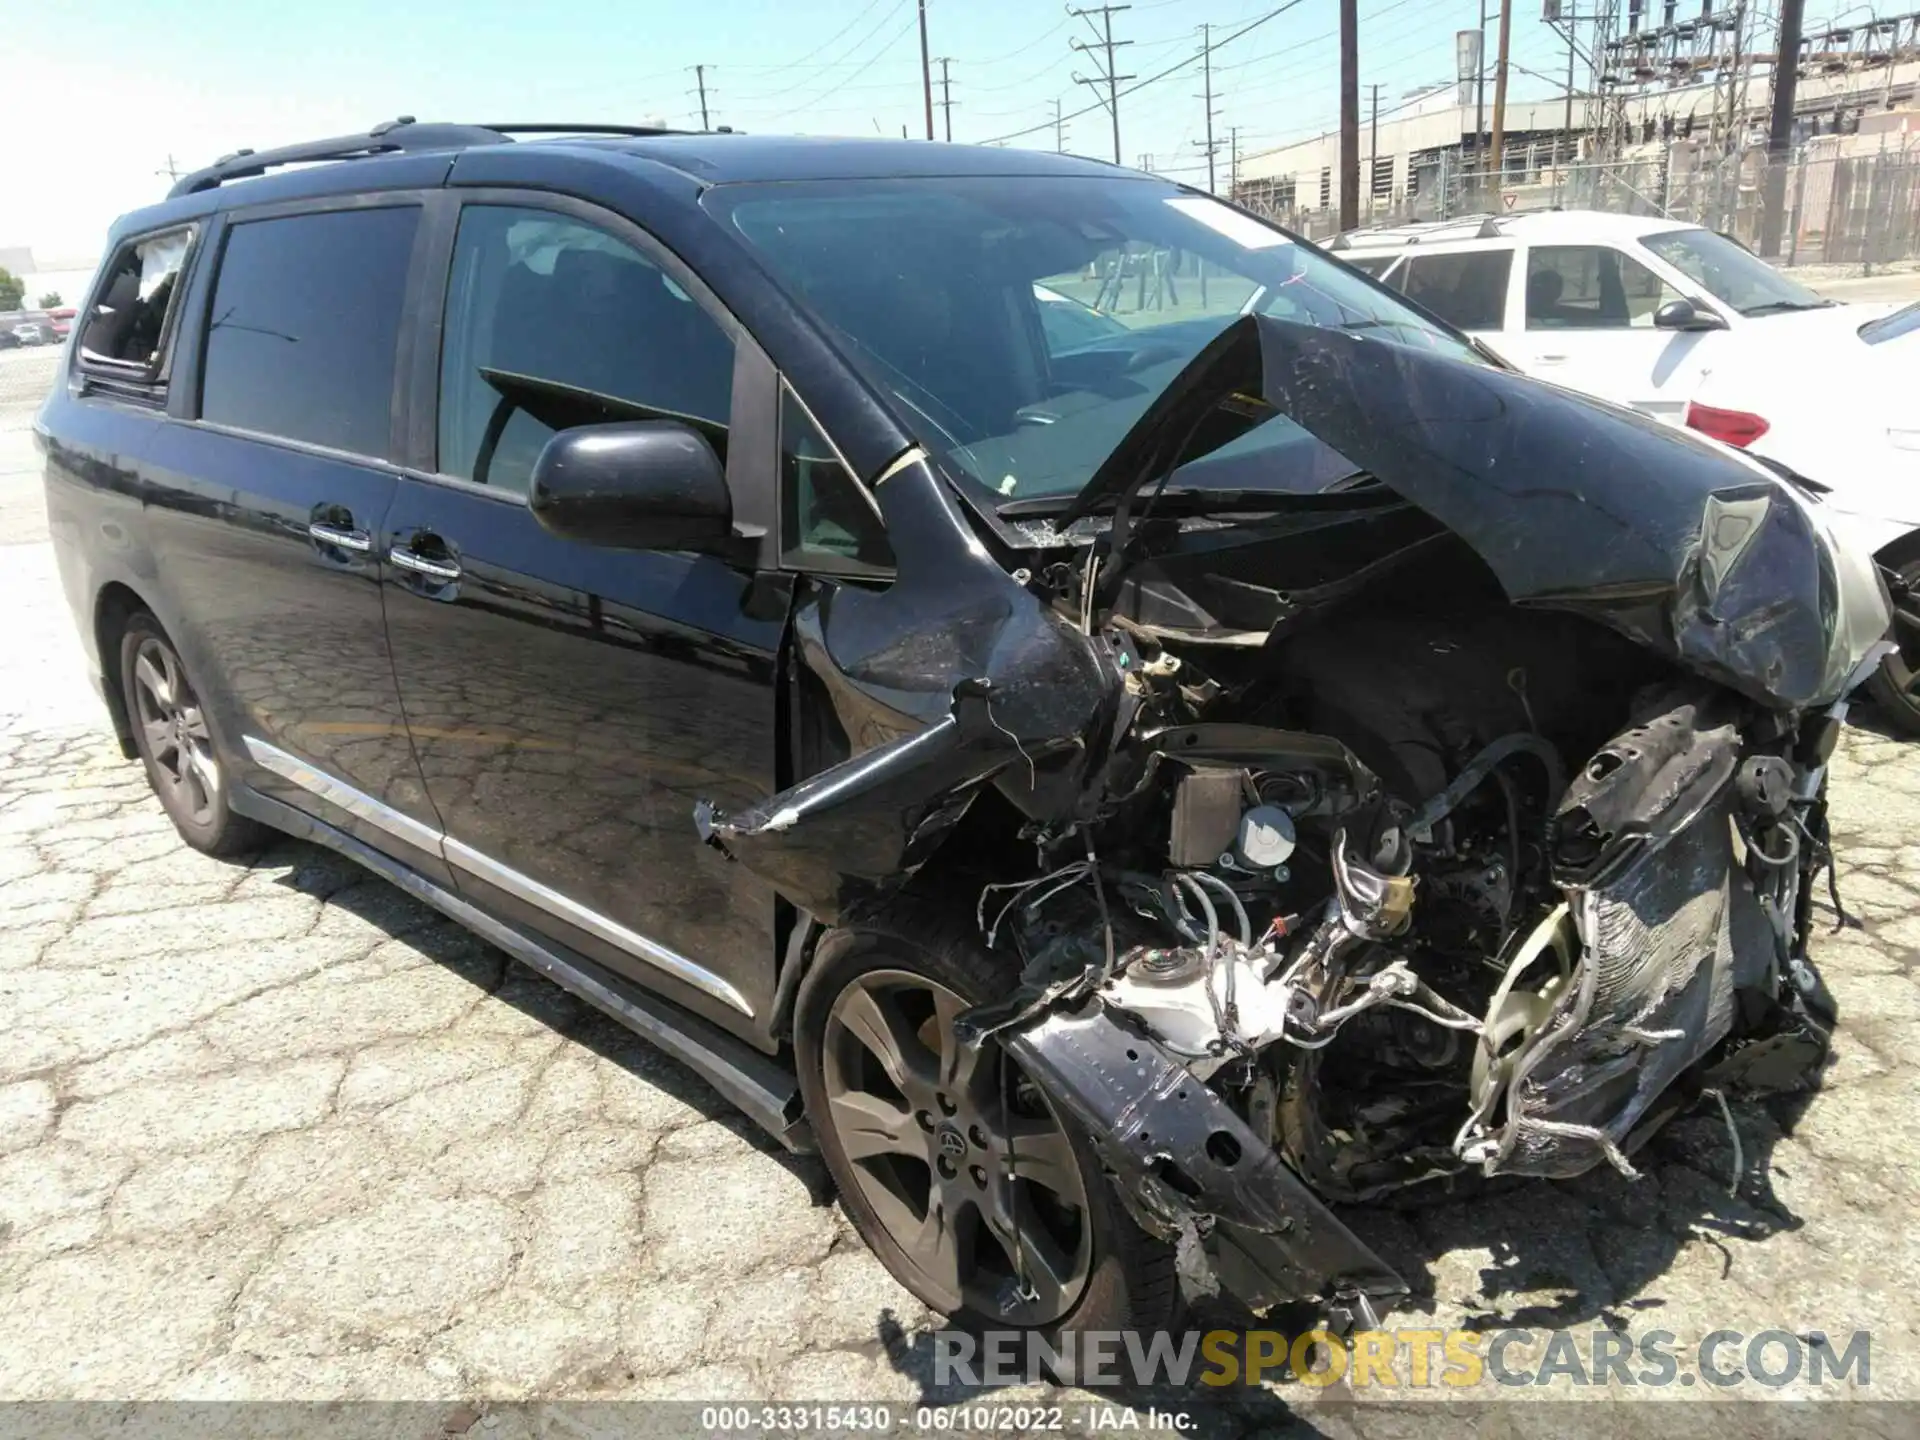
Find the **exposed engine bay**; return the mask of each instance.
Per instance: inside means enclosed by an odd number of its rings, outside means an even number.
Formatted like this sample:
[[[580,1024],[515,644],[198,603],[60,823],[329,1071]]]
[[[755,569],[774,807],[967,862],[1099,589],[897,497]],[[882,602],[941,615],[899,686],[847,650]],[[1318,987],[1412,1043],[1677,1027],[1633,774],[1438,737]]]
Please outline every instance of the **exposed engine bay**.
[[[1628,1176],[1646,1136],[1708,1087],[1793,1088],[1818,1075],[1835,1011],[1806,953],[1816,885],[1832,882],[1823,782],[1852,688],[1877,662],[1888,612],[1869,563],[1838,548],[1807,505],[1764,474],[1646,421],[1505,374],[1350,335],[1250,318],[1227,329],[1153,405],[1065,514],[958,559],[926,537],[967,524],[930,462],[907,467],[881,493],[901,575],[888,592],[834,591],[796,609],[799,700],[828,737],[798,783],[747,813],[698,812],[705,837],[829,922],[904,893],[972,908],[981,943],[1019,966],[1018,988],[962,1017],[973,1043],[992,1038],[1091,1136],[1143,1227],[1202,1239],[1223,1284],[1255,1306],[1314,1296],[1354,1307],[1406,1287],[1327,1207],[1512,1175],[1567,1177],[1608,1164]],[[1363,469],[1347,489],[1168,506],[1139,493],[1278,411]]]
[[[1119,796],[1097,824],[1058,838],[1036,827],[1040,858],[1032,878],[986,887],[978,906],[985,943],[1013,948],[1048,1004],[1082,986],[1220,1094],[1323,1197],[1358,1202],[1464,1171],[1568,1176],[1604,1162],[1632,1174],[1629,1154],[1668,1083],[1735,1032],[1737,1002],[1775,1010],[1785,989],[1806,1002],[1793,1028],[1801,1067],[1817,1066],[1831,1013],[1805,960],[1808,885],[1827,861],[1818,754],[1802,752],[1799,735],[1712,686],[1678,681],[1581,620],[1506,612],[1332,624],[1288,651],[1280,680],[1225,683],[1176,651],[1119,630],[1115,643],[1137,701],[1134,760],[1112,779]]]

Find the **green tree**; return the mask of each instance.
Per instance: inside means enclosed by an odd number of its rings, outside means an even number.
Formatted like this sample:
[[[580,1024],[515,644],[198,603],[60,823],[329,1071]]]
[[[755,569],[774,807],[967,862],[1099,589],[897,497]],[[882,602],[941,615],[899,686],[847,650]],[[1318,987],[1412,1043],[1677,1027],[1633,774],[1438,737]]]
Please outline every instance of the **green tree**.
[[[43,309],[52,309],[62,306],[63,302],[61,294],[57,291],[49,291],[39,297],[38,306]]]
[[[12,311],[20,309],[23,303],[25,290],[24,283],[4,268],[0,268],[0,311]]]

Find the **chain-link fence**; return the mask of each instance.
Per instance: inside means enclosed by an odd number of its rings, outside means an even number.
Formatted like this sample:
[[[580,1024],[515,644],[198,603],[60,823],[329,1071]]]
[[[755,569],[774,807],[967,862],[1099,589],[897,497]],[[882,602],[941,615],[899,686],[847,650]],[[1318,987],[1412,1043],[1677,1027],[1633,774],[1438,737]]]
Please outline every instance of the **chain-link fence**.
[[[25,429],[29,427],[33,416],[51,389],[66,352],[63,345],[0,350],[0,430]]]
[[[1920,150],[1891,148],[1867,154],[1806,153],[1770,162],[1764,148],[1702,160],[1697,151],[1675,148],[1643,157],[1595,163],[1508,167],[1498,186],[1483,172],[1440,163],[1422,172],[1427,181],[1414,191],[1362,202],[1360,224],[1369,227],[1557,207],[1668,217],[1725,232],[1758,251],[1769,183],[1778,184],[1782,216],[1779,263],[1873,266],[1920,259]],[[1324,240],[1340,232],[1337,212],[1329,207],[1303,208],[1284,203],[1292,187],[1257,181],[1241,185],[1235,198],[1311,239]]]

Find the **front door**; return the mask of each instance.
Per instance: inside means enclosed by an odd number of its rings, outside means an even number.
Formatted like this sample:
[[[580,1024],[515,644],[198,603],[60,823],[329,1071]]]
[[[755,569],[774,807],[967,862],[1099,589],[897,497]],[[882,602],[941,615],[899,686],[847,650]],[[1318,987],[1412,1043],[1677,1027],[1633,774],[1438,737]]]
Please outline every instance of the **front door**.
[[[1659,306],[1680,296],[1647,267],[1611,245],[1532,245],[1526,251],[1523,328],[1507,337],[1507,356],[1526,373],[1678,424],[1701,375],[1701,349],[1710,334],[1657,329],[1652,320]]]
[[[403,478],[386,524],[388,629],[407,719],[459,887],[484,905],[745,1033],[763,1025],[772,1004],[775,908],[770,888],[699,841],[692,813],[701,798],[738,809],[776,790],[776,668],[790,591],[780,575],[707,555],[618,550],[560,540],[538,525],[524,501],[535,459],[556,426],[648,417],[685,419],[726,457],[733,421],[735,346],[731,322],[707,308],[701,287],[623,221],[534,204],[466,204],[454,238],[437,383],[437,443],[432,472]]]

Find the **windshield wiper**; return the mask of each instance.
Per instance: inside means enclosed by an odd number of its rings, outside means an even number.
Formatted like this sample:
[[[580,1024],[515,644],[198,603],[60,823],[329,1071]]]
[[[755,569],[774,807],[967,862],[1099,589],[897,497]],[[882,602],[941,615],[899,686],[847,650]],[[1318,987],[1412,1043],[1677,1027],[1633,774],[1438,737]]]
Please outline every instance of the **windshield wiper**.
[[[1795,312],[1835,306],[1838,302],[1828,299],[1820,299],[1808,302],[1782,299],[1768,302],[1739,311],[1742,315],[1750,318],[1769,314]]]

